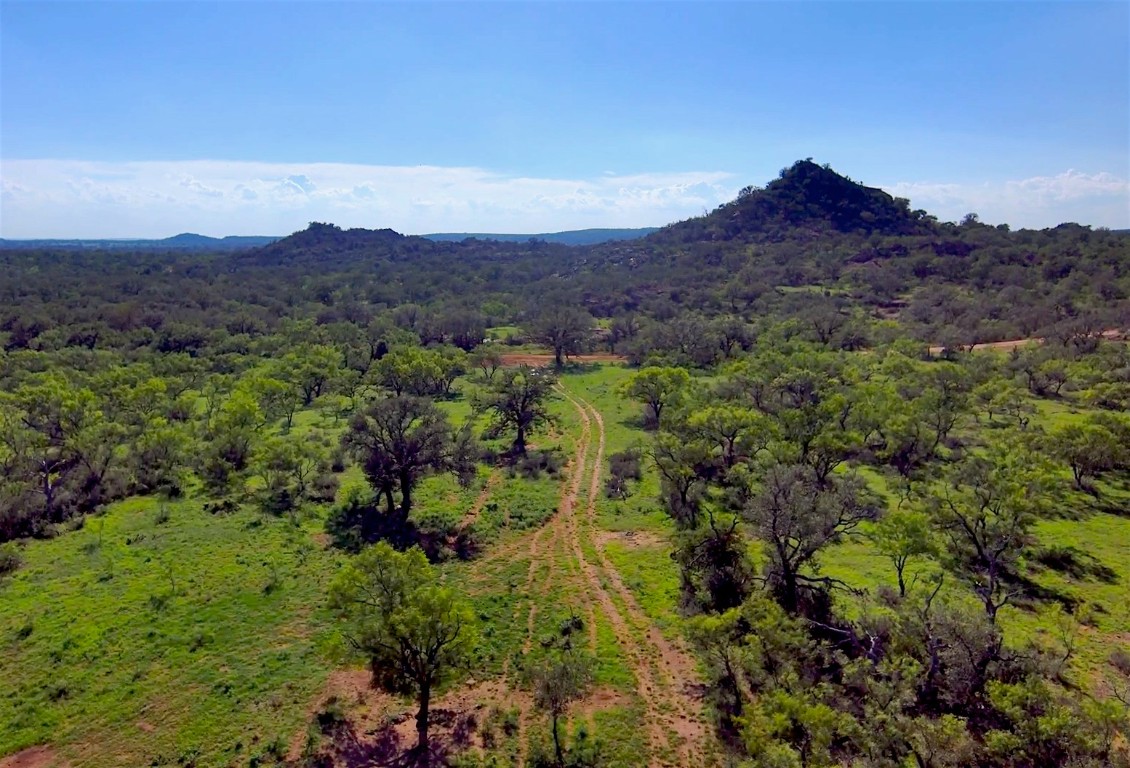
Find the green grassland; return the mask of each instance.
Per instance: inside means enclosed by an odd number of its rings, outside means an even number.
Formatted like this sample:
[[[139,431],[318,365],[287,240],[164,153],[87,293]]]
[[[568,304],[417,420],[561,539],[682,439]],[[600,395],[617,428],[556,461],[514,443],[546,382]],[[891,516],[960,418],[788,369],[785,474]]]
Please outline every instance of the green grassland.
[[[301,734],[330,672],[342,663],[324,601],[325,588],[345,556],[328,547],[322,529],[326,508],[313,505],[297,515],[270,517],[249,502],[230,514],[208,513],[201,498],[168,501],[139,497],[113,504],[78,530],[22,546],[23,568],[0,582],[0,755],[47,742],[75,766],[272,764],[283,756],[296,733]],[[501,473],[473,528],[486,553],[520,540],[555,513],[564,473],[533,477],[482,467],[467,488],[448,475],[427,478],[418,490],[413,517],[422,528],[452,530],[484,491],[492,472]],[[448,562],[444,577],[468,593],[482,623],[482,643],[473,666],[479,678],[520,672],[526,638],[528,560],[520,555],[495,562]],[[551,601],[534,616],[534,638],[550,637],[563,620],[587,603],[577,580],[553,578],[549,563],[534,563],[538,579],[551,578]],[[640,735],[628,727],[637,713],[630,705],[594,713],[593,720],[613,764],[630,765]],[[608,626],[597,623],[597,685],[629,692],[635,683]],[[569,456],[580,428],[577,413],[561,398],[553,404],[555,425],[532,439],[537,449]],[[346,423],[314,408],[297,414],[292,431],[336,439]],[[472,415],[468,397],[440,403],[455,424]],[[350,465],[340,477],[342,490],[365,482],[358,468]],[[487,444],[497,450],[505,447],[505,437]],[[572,727],[587,730],[593,726],[578,720]]]
[[[200,498],[169,502],[137,497],[110,506],[79,529],[21,546],[24,566],[0,582],[0,756],[47,742],[75,766],[210,765],[272,765],[304,729],[330,672],[342,664],[324,599],[326,584],[346,557],[329,547],[322,533],[326,507],[313,506],[287,517],[266,516],[250,503],[227,515],[208,512]],[[548,534],[538,555],[525,546],[534,531],[547,528],[569,476],[568,468],[532,477],[482,466],[471,485],[462,488],[451,476],[427,478],[417,494],[416,522],[426,528],[452,530],[481,496],[487,496],[473,529],[484,550],[477,560],[443,563],[444,577],[468,596],[482,624],[482,639],[473,668],[477,679],[506,675],[519,680],[527,647],[552,634],[569,615],[593,616],[590,597],[569,558],[553,555]],[[1039,587],[1092,608],[1071,667],[1084,687],[1100,686],[1109,653],[1130,639],[1130,488],[1100,482],[1100,495],[1069,494],[1060,515],[1038,525],[1040,546],[1073,547],[1104,566],[1103,578],[1028,564],[1028,575]],[[677,566],[669,556],[672,525],[657,505],[658,479],[645,460],[645,475],[624,501],[598,497],[596,541],[585,543],[587,556],[599,545],[645,612],[669,637],[680,634]],[[583,731],[599,743],[610,766],[632,766],[642,747],[634,677],[609,624],[595,611],[597,687],[617,694],[613,705],[569,722],[573,735]],[[592,404],[604,419],[604,474],[609,454],[647,444],[638,404],[622,398],[617,388],[632,372],[616,365],[579,367],[562,379],[567,392]],[[824,554],[823,572],[868,591],[894,583],[894,570],[859,536]],[[581,431],[580,415],[568,399],[554,401],[554,427],[531,438],[536,449],[571,456]],[[1032,605],[1006,609],[1001,619],[1022,638],[1052,637],[1057,619]],[[315,409],[298,413],[293,430],[337,437],[345,423]],[[1048,426],[1075,418],[1085,410],[1069,401],[1040,401],[1033,423]],[[460,382],[460,396],[440,404],[456,424],[472,415],[467,383]],[[355,466],[341,476],[342,488],[365,481]],[[500,740],[499,754],[516,754],[513,736]],[[867,477],[880,489],[887,480],[873,471]],[[596,456],[596,434],[590,436],[589,461]],[[489,444],[504,449],[504,437]]]
[[[321,607],[324,585],[337,567],[338,556],[316,545],[311,535],[321,527],[310,522],[273,519],[245,509],[228,515],[210,515],[196,499],[163,505],[152,499],[130,499],[87,521],[84,529],[24,547],[25,566],[1,587],[0,640],[4,647],[0,687],[0,754],[50,741],[75,765],[224,764],[274,753],[301,724],[311,698],[321,686],[327,667],[319,647],[326,638],[327,621]]]

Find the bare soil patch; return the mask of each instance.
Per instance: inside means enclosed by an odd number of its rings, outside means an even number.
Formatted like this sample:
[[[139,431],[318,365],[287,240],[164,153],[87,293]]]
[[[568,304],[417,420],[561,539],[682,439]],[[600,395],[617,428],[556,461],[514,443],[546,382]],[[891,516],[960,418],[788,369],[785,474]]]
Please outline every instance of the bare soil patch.
[[[70,768],[70,764],[56,753],[50,746],[43,745],[28,748],[16,753],[0,759],[0,768]]]
[[[545,367],[555,364],[554,355],[537,353],[511,353],[502,355],[503,366],[511,367],[526,365],[537,367]],[[567,362],[580,364],[603,363],[619,363],[626,362],[627,358],[621,355],[602,353],[568,356]]]
[[[1047,340],[1042,337],[1032,337],[1030,338],[1009,340],[976,344],[969,348],[972,351],[988,349],[1009,350],[1033,343],[1043,345]],[[1124,340],[1123,332],[1118,329],[1107,329],[1100,334],[1105,340]],[[928,351],[932,356],[944,352],[944,346],[931,346]]]

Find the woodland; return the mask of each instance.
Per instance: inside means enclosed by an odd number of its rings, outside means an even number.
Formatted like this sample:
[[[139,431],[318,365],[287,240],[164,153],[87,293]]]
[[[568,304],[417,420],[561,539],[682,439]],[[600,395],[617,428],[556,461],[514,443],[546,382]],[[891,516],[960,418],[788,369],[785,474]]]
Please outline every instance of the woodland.
[[[318,223],[266,246],[198,252],[4,247],[0,256],[0,767],[142,765],[764,766],[770,768],[1130,767],[1130,234],[1070,223],[1039,231],[986,225],[974,213],[950,223],[806,159],[715,210],[633,240],[572,246],[542,241],[438,240]]]

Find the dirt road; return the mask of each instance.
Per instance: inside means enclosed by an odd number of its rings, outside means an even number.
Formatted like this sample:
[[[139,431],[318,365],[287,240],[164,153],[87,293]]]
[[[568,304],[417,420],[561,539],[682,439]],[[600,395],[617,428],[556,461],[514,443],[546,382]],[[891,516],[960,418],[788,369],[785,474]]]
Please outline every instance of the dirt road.
[[[1047,340],[1041,336],[1028,338],[976,344],[970,347],[970,351],[974,351],[988,349],[1009,350],[1031,344],[1044,344]],[[1109,329],[1101,333],[1102,337],[1109,340],[1119,340],[1123,338],[1123,332],[1118,329]],[[944,346],[931,346],[928,351],[932,355],[941,354],[944,350]]]
[[[511,353],[502,355],[502,362],[505,367],[512,367],[526,365],[537,367],[544,367],[554,364],[555,360],[553,354],[531,353]],[[580,364],[603,363],[621,363],[626,362],[627,358],[621,355],[600,353],[569,356],[567,362]]]

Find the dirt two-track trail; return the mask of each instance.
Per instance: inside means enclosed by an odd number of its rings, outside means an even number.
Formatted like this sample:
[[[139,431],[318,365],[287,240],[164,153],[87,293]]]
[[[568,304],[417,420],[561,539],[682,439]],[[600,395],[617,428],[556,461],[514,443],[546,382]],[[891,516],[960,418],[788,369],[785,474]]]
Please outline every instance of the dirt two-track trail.
[[[640,764],[655,768],[711,765],[715,761],[701,701],[692,693],[700,687],[693,657],[675,643],[667,639],[641,607],[613,564],[608,560],[597,535],[596,510],[600,492],[605,446],[603,417],[591,404],[563,389],[562,394],[576,410],[582,425],[557,509],[548,523],[530,536],[524,552],[529,562],[526,584],[526,651],[532,646],[536,615],[544,605],[553,604],[558,594],[571,593],[586,596],[582,609],[587,624],[589,649],[596,652],[598,620],[611,628],[621,653],[632,672],[642,712],[648,754],[640,756]],[[524,759],[524,746],[518,757]]]
[[[570,611],[584,619],[586,633],[582,639],[592,653],[612,654],[608,639],[614,638],[616,660],[630,670],[635,695],[600,686],[571,708],[570,718],[593,731],[598,713],[613,707],[632,706],[638,714],[638,729],[616,735],[638,744],[639,754],[631,754],[631,765],[652,768],[711,768],[719,764],[719,750],[703,710],[702,687],[693,657],[676,640],[667,639],[641,606],[604,550],[605,539],[597,527],[597,506],[600,498],[605,449],[604,421],[600,412],[577,394],[558,388],[579,416],[579,427],[554,513],[537,529],[489,550],[472,568],[471,581],[480,587],[498,577],[498,569],[507,564],[527,564],[512,617],[513,625],[525,629],[521,653],[531,653],[545,628],[545,619]],[[527,764],[531,745],[543,721],[508,660],[500,677],[448,692],[433,703],[433,710],[468,714],[489,705],[518,709],[515,761],[522,768]],[[390,697],[372,692],[346,696],[329,684],[326,693],[368,702],[360,724],[363,733],[376,733],[377,724],[392,705]],[[463,522],[473,521],[501,478],[493,473]],[[395,726],[399,740],[406,745],[413,738],[411,718],[406,713]],[[296,764],[301,752],[303,729],[291,744],[291,758]],[[367,680],[367,671],[343,671],[348,679]],[[347,760],[334,765],[375,765]]]

